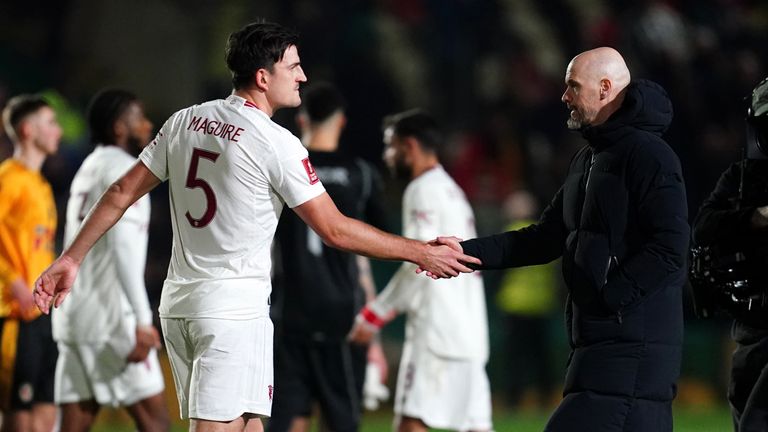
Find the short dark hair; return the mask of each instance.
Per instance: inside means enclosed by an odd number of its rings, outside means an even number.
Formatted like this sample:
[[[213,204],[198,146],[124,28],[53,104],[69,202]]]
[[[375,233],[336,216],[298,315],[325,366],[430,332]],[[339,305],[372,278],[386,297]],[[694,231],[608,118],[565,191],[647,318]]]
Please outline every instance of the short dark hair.
[[[3,124],[7,135],[13,140],[18,140],[17,129],[20,123],[28,116],[35,113],[43,107],[50,107],[50,105],[41,95],[23,94],[14,97],[10,99],[3,110],[2,115]]]
[[[90,102],[87,111],[87,116],[91,137],[91,142],[95,144],[115,144],[114,125],[117,120],[127,109],[131,103],[139,101],[136,95],[128,91],[120,89],[104,89],[97,93]]]
[[[232,74],[232,82],[235,89],[239,89],[248,85],[252,82],[254,73],[259,69],[265,68],[271,72],[275,63],[279,62],[289,46],[298,44],[298,33],[281,25],[265,21],[258,21],[249,24],[229,36],[226,47],[226,63]]]
[[[417,139],[423,149],[436,153],[439,153],[443,144],[444,136],[436,120],[430,115],[417,108],[385,117],[382,125],[385,130],[391,127],[395,135],[401,138],[412,137]]]
[[[307,115],[311,123],[319,123],[327,120],[330,116],[339,111],[344,111],[346,106],[345,101],[341,93],[336,87],[329,83],[325,82],[321,82],[310,85],[303,93],[302,98],[302,104],[299,111]]]

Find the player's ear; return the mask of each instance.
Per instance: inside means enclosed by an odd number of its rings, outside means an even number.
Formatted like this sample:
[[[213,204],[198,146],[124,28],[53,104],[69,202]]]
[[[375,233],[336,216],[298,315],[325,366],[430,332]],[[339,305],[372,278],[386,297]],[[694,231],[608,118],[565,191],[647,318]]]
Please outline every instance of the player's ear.
[[[410,136],[406,136],[402,141],[405,147],[408,152],[412,152],[421,148],[420,147],[418,140],[414,137]]]
[[[267,91],[269,87],[268,85],[269,81],[269,75],[268,71],[264,68],[260,68],[255,72],[254,77],[254,82],[257,88],[262,91]]]
[[[112,131],[115,138],[116,139],[123,136],[127,135],[127,127],[124,121],[118,120],[113,125]]]
[[[345,114],[344,113],[340,113],[340,126],[342,129],[346,127],[347,122],[347,118]]]
[[[19,141],[23,141],[29,137],[34,133],[34,125],[27,119],[23,119],[16,128],[15,133]]]

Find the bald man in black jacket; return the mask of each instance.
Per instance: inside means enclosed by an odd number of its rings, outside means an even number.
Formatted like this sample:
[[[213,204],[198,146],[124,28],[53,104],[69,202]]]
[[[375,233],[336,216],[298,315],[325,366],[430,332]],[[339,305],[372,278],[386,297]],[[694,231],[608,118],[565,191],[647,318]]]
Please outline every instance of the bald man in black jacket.
[[[579,131],[589,143],[577,152],[571,162],[567,179],[537,223],[524,229],[459,243],[451,237],[438,239],[482,260],[481,269],[497,269],[545,263],[563,256],[563,275],[569,291],[566,313],[571,348],[563,400],[550,419],[545,430],[574,432],[617,431],[662,432],[672,430],[672,405],[681,363],[683,326],[682,289],[685,279],[689,233],[685,189],[678,157],[661,137],[672,121],[672,105],[661,86],[645,80],[633,81],[621,55],[611,48],[600,48],[577,55],[566,70],[566,89],[562,99],[571,111],[567,127]]]

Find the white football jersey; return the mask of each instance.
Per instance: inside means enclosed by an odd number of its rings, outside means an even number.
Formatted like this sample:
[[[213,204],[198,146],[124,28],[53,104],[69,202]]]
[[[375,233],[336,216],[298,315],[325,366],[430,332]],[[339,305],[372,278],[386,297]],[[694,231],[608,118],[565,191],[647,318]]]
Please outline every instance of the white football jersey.
[[[153,142],[141,153],[140,160],[162,181],[168,180],[173,234],[172,254],[167,277],[163,288],[159,311],[162,318],[202,318],[249,319],[267,315],[271,284],[270,277],[271,263],[270,250],[283,202],[292,208],[320,195],[324,189],[309,161],[307,151],[295,136],[272,121],[269,116],[241,97],[232,95],[224,100],[216,100],[193,106],[175,113],[164,125]]]
[[[415,274],[417,265],[404,262],[385,288],[369,306],[378,316],[385,317],[393,310],[407,313],[406,338],[416,338],[425,341],[430,350],[440,356],[459,359],[475,359],[488,360],[488,325],[483,281],[479,273],[462,274],[455,278],[434,280],[422,274]],[[476,238],[474,214],[462,190],[440,165],[419,176],[408,184],[403,197],[403,236],[425,241],[432,240],[441,235],[451,235],[465,239]]]
[[[152,314],[147,296],[144,280],[150,211],[150,203],[148,194],[130,207],[116,225],[99,240],[81,264],[77,279],[65,302],[53,311],[52,322],[54,338],[62,342],[103,342],[109,339],[133,341],[137,323],[147,325],[152,324]],[[136,159],[117,146],[98,146],[84,161],[73,178],[66,210],[65,244],[69,244],[77,233],[84,218],[106,189],[136,163]]]

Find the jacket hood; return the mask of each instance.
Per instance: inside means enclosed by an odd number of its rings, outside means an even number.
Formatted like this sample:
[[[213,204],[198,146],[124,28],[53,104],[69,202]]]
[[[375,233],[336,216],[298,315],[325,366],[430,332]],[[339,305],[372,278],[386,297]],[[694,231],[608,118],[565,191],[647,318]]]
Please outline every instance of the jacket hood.
[[[620,138],[614,135],[624,128],[629,127],[652,133],[660,137],[670,126],[673,116],[673,110],[671,102],[665,90],[657,83],[647,80],[636,80],[627,85],[625,97],[621,107],[604,123],[594,127],[588,126],[581,130],[582,134],[592,145],[597,146],[605,139],[611,141]]]

